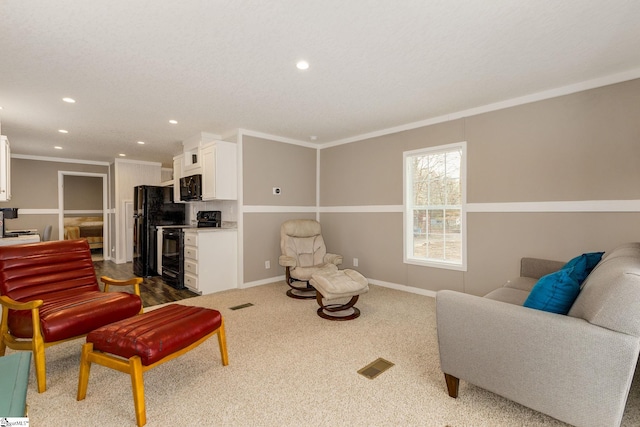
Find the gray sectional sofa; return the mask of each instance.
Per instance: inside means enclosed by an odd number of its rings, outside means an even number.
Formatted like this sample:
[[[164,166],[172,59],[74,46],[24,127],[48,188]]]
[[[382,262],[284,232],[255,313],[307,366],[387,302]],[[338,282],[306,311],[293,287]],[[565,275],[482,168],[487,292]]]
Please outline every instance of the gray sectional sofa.
[[[567,423],[583,427],[620,426],[640,350],[640,243],[629,243],[608,251],[583,283],[577,298],[566,315],[551,313],[522,306],[539,278],[562,267],[563,262],[526,258],[521,260],[521,275],[483,297],[451,291],[439,291],[436,297],[438,338],[441,364],[450,396],[457,398],[459,379],[473,384]]]

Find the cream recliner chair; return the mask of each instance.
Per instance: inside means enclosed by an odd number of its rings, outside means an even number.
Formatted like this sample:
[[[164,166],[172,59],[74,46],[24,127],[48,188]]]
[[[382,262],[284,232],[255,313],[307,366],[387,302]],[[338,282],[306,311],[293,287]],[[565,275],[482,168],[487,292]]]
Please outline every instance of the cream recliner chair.
[[[312,275],[332,272],[338,270],[337,265],[342,264],[343,259],[342,255],[328,253],[322,236],[320,223],[314,220],[303,219],[299,220],[288,220],[281,225],[281,250],[282,254],[279,258],[279,264],[286,268],[286,282],[292,288],[287,291],[288,296],[301,299],[316,298],[315,289],[308,283]]]

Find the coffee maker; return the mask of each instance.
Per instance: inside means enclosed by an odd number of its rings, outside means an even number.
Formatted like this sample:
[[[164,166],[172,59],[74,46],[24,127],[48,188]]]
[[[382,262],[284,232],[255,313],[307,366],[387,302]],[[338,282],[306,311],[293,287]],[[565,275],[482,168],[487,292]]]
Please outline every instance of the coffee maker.
[[[5,234],[5,220],[8,219],[13,219],[18,217],[18,208],[0,208],[0,230],[1,234],[0,237],[2,238],[6,237]]]

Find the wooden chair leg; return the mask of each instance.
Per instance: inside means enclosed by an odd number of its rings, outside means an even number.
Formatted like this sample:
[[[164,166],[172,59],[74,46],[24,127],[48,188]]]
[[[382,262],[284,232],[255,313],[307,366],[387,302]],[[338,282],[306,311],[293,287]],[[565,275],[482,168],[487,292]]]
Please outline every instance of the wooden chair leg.
[[[8,308],[2,308],[2,319],[0,323],[0,357],[5,355],[6,347],[5,337],[8,333]]]
[[[226,335],[224,325],[224,319],[222,319],[221,324],[219,328],[217,333],[221,356],[223,366],[228,366],[228,355],[226,341]]]
[[[46,365],[45,346],[43,340],[41,336],[36,337],[36,334],[34,334],[32,345],[33,345],[33,350],[34,362],[36,373],[37,384],[39,393],[43,393],[46,389]]]
[[[93,343],[87,343],[83,345],[81,355],[80,368],[78,385],[77,398],[78,401],[85,399],[87,391],[90,372],[91,362],[89,359],[89,354],[93,349]]]
[[[144,391],[143,370],[140,357],[138,356],[134,356],[129,359],[131,380],[132,386],[136,418],[138,427],[143,427],[146,423],[146,413]]]
[[[445,379],[448,391],[449,396],[455,398],[457,398],[458,394],[459,384],[459,380],[458,378],[451,375],[445,373]]]

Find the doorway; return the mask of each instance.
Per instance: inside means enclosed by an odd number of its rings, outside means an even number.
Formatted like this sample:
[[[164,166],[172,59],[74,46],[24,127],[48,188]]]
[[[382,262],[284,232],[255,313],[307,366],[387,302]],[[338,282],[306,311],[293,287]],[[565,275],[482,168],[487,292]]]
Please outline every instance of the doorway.
[[[88,241],[94,261],[101,260],[108,258],[108,240],[107,179],[107,174],[66,171],[59,171],[58,212],[58,239],[62,240],[82,238]]]

